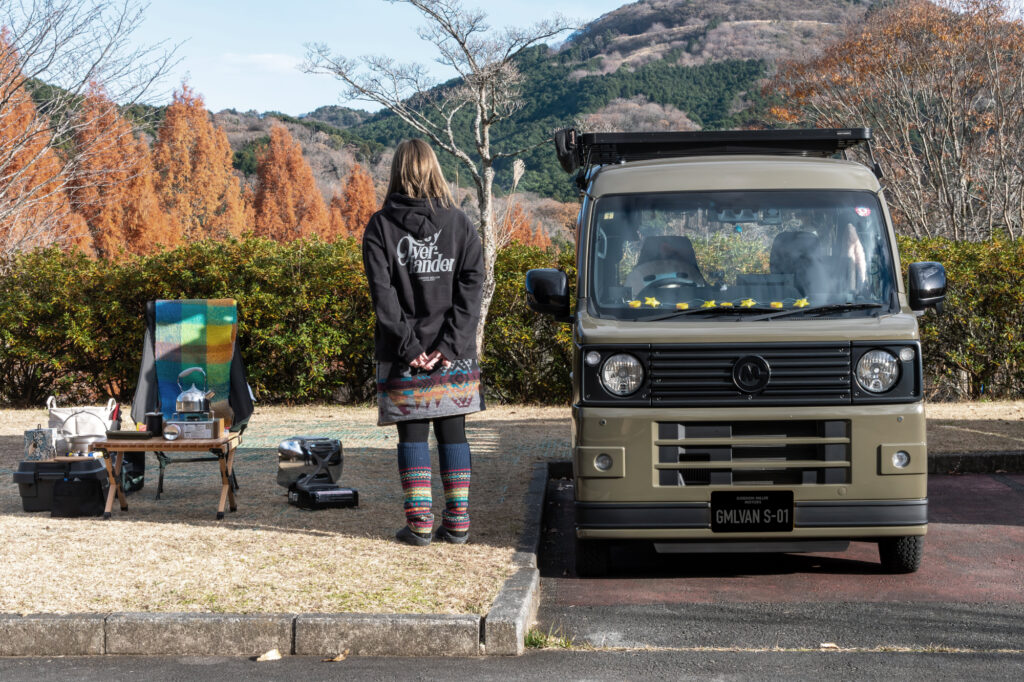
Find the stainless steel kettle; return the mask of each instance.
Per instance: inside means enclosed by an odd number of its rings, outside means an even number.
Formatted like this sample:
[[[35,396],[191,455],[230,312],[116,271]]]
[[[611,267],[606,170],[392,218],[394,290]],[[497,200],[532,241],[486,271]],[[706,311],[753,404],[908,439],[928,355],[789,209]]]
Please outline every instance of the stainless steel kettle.
[[[179,393],[176,399],[176,413],[193,413],[208,412],[210,408],[210,399],[215,395],[213,391],[207,390],[207,379],[205,371],[200,367],[190,367],[179,373],[177,382],[179,389],[182,389],[182,379],[191,373],[198,372],[202,374],[204,386],[201,391],[194,382],[190,388]]]

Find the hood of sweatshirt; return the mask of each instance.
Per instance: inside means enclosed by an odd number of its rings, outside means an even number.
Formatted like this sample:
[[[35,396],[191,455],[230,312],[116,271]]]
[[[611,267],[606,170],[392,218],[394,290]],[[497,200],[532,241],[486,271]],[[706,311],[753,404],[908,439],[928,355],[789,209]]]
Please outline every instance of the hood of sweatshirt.
[[[387,218],[396,226],[416,238],[421,239],[437,232],[438,228],[436,222],[441,222],[438,218],[448,211],[435,200],[431,201],[419,198],[413,198],[403,194],[393,193],[386,198],[382,211]]]

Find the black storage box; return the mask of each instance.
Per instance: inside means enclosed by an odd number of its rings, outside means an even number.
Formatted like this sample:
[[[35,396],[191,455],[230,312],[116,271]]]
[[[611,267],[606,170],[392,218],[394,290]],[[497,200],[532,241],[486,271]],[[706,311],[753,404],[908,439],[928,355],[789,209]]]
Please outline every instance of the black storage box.
[[[81,461],[67,462],[58,462],[50,460],[28,461],[21,462],[18,469],[13,475],[14,482],[18,484],[24,511],[52,511],[54,484],[59,481],[82,481],[92,479],[99,481],[105,495],[108,488],[108,480],[105,467],[101,459],[84,456]]]
[[[301,478],[289,488],[288,495],[289,503],[302,509],[311,510],[316,510],[332,508],[358,507],[358,491],[331,483],[316,481],[309,475]]]

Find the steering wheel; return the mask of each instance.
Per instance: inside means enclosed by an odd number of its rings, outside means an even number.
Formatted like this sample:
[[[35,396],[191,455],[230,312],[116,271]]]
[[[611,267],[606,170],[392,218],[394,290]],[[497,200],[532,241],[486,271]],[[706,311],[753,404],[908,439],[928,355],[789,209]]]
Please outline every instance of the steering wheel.
[[[637,298],[643,298],[646,294],[650,294],[663,289],[676,289],[685,286],[694,286],[694,281],[680,276],[672,276],[655,280],[641,289],[636,295]]]

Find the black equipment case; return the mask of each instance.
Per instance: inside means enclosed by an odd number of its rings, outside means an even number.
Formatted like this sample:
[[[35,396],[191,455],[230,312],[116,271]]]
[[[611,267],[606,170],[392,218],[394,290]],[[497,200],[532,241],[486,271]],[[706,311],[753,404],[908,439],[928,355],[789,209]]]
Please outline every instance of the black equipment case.
[[[54,511],[54,488],[59,481],[62,499],[66,502],[72,502],[71,506],[79,509],[84,513],[72,513],[68,515],[93,515],[93,508],[98,489],[105,498],[108,487],[108,478],[101,458],[82,457],[81,461],[63,462],[44,460],[21,462],[17,471],[13,475],[13,481],[18,484],[24,511]],[[80,504],[67,498],[81,497]],[[97,515],[103,512],[103,505],[101,501]]]
[[[302,509],[313,510],[358,506],[358,491],[351,488],[340,487],[333,483],[314,480],[310,477],[302,477],[293,485],[289,488],[288,495],[289,503]]]

